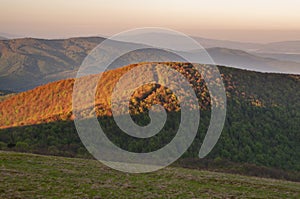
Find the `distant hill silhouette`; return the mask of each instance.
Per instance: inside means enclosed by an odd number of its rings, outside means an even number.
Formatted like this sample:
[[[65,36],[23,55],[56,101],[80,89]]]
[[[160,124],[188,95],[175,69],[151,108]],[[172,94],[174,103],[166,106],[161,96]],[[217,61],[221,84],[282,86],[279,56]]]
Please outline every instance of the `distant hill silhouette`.
[[[50,82],[57,80],[75,77],[76,71],[87,54],[92,49],[101,42],[104,38],[81,38],[61,40],[49,40],[27,38],[23,39],[17,39],[0,41],[0,89],[6,89],[20,91],[25,90]]]
[[[284,41],[282,42],[276,42],[265,44],[258,49],[257,48],[256,52],[261,53],[275,53],[292,54],[300,54],[300,41]]]
[[[277,58],[268,58],[267,54],[266,57],[261,56],[252,54],[241,50],[236,50],[224,48],[211,48],[207,50],[208,52],[215,62],[215,63],[219,65],[224,65],[244,69],[255,71],[268,72],[285,73],[296,74],[300,74],[300,63],[296,62],[280,60],[280,58],[276,59]]]

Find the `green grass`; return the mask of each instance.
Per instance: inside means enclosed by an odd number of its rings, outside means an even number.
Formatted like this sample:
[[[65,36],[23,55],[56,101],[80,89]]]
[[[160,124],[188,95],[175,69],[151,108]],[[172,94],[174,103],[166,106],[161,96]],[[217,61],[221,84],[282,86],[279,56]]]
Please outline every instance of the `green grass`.
[[[213,198],[300,198],[300,183],[293,182],[243,176],[205,171],[169,167],[156,172],[145,174],[131,174],[118,172],[111,169],[94,160],[80,159],[17,153],[0,151],[0,198]]]

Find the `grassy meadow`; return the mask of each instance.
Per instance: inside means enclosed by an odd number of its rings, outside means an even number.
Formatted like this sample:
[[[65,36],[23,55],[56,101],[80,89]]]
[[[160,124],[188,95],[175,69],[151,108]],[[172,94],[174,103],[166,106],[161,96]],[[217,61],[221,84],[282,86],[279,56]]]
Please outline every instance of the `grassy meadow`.
[[[74,158],[68,158],[52,156],[45,156],[30,154],[0,151],[0,198],[300,198],[300,183],[285,181],[244,176],[189,169],[169,167],[156,172],[144,174],[134,174],[122,173],[111,169],[94,160]]]

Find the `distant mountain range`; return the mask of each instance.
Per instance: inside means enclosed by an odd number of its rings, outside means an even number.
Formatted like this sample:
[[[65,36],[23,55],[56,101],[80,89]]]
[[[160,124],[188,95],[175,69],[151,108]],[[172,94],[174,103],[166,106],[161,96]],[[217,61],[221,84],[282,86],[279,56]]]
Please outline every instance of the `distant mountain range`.
[[[266,43],[262,43],[242,42],[225,40],[211,39],[200,37],[195,36],[190,38],[192,38],[205,48],[212,48],[217,47],[221,48],[234,49],[241,50],[249,52],[264,53],[291,54],[300,54],[300,41],[286,41]],[[152,32],[154,33],[143,33],[135,35],[134,39],[138,41],[146,37],[155,40],[160,40],[161,42],[176,43],[183,41],[182,36],[176,34],[162,33],[158,33]],[[122,40],[125,40],[132,38],[124,36]],[[188,50],[193,50],[192,48]]]
[[[264,53],[270,53],[287,54],[300,54],[300,41],[285,41],[283,42],[277,42],[265,44],[261,46],[261,47],[256,50],[255,51],[255,52]]]
[[[35,39],[31,38],[4,40],[0,40],[0,89],[5,90],[22,91],[27,90],[46,83],[68,78],[74,78],[81,63],[91,50],[105,39],[101,37],[89,37],[85,38],[77,38],[53,40]],[[300,53],[299,42],[286,42],[266,44],[259,44],[235,42],[198,38],[194,38],[205,47],[217,65],[223,65],[244,69],[265,72],[289,73],[296,74],[300,74],[300,60],[298,54],[288,55],[279,53],[286,52]],[[176,39],[176,35],[168,36],[170,40]],[[193,53],[192,49],[189,49],[189,53]],[[137,44],[128,44],[132,46]],[[272,54],[268,52],[277,52]],[[127,66],[127,63],[122,64]]]
[[[52,81],[74,77],[81,63],[91,49],[105,39],[103,38],[78,38],[62,40],[48,40],[25,38],[27,39],[17,39],[0,41],[0,89],[19,91],[26,90]]]
[[[296,62],[300,63],[300,54],[287,54],[271,53],[254,53],[252,54],[257,55],[261,57],[265,57],[272,58],[283,61],[289,61]]]
[[[256,53],[266,53],[287,54],[300,54],[300,41],[288,41],[276,42],[261,44],[263,43],[248,43],[231,41],[221,40],[206,39],[206,38],[193,37],[196,41],[200,43],[203,47],[207,48],[218,47],[231,49],[235,49]]]
[[[264,72],[281,73],[300,74],[300,62],[286,61],[274,58],[270,58],[273,56],[267,56],[265,57],[253,54],[240,50],[236,50],[224,48],[208,48],[207,51],[217,65],[229,66],[248,70]]]
[[[8,33],[2,32],[0,32],[0,37],[7,39],[12,39],[23,38],[25,37],[20,35]]]

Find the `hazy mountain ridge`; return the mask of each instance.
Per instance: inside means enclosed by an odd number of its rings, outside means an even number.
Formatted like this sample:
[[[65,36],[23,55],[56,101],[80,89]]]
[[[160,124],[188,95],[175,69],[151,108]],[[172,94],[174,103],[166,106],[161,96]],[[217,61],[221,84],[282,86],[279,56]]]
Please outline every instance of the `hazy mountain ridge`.
[[[276,42],[265,44],[255,52],[264,53],[275,53],[292,54],[300,54],[300,41],[284,41],[280,42]]]
[[[191,38],[198,42],[202,47],[207,48],[215,48],[215,47],[232,49],[245,51],[250,52],[271,53],[269,52],[286,53],[296,53],[294,54],[300,53],[300,41],[288,41],[290,40],[285,41],[273,42],[263,43],[247,42],[233,41],[229,40],[213,39],[195,36],[191,36]],[[175,43],[179,41],[180,42],[184,36],[175,34],[163,33],[158,33],[152,32],[154,33],[142,33],[136,36],[137,40],[142,39],[146,37],[155,40],[162,40],[163,43],[165,39]]]
[[[20,35],[3,32],[0,32],[0,37],[2,37],[6,39],[12,39],[23,38],[25,37]]]
[[[76,71],[84,58],[89,52],[92,49],[101,42],[104,38],[75,38],[63,40],[48,40],[27,38],[25,39],[17,39],[0,41],[0,84],[2,89],[4,87],[13,90],[26,90],[48,82],[73,77]]]
[[[273,58],[279,60],[286,61],[290,61],[300,63],[300,54],[292,54],[276,53],[254,53],[252,54],[257,55],[262,57]]]
[[[296,62],[288,61],[284,61],[273,58],[264,57],[256,55],[240,50],[236,50],[224,48],[208,48],[207,51],[217,65],[223,65],[243,69],[255,71],[265,72],[269,72],[274,73],[274,72],[281,73],[300,74],[300,63]]]
[[[211,39],[199,37],[191,37],[194,39],[205,48],[216,48],[214,47],[224,48],[235,49],[247,51],[255,50],[260,48],[264,45],[259,43],[246,42],[242,42],[226,40]]]
[[[4,40],[0,41],[0,89],[18,91],[22,91],[34,88],[34,87],[58,80],[70,78],[74,78],[81,63],[91,50],[104,40],[104,38],[98,37],[89,37],[85,38],[78,38],[51,40],[27,38],[21,39]],[[254,70],[266,72],[293,73],[300,74],[300,63],[288,61],[283,61],[272,58],[266,58],[243,51],[217,47],[207,49],[216,64],[230,66],[250,70]],[[224,46],[228,45],[225,41],[201,39],[202,42],[208,41],[205,47],[211,47],[215,45]],[[139,56],[151,56],[142,52]],[[234,44],[243,46],[243,43],[233,42]],[[121,66],[127,65],[127,61],[123,63],[118,64]],[[235,48],[230,42],[228,46]],[[290,60],[297,60],[297,56]],[[252,48],[254,44],[249,44],[250,46]],[[131,60],[130,56],[127,60]],[[136,58],[137,55],[133,53]]]

